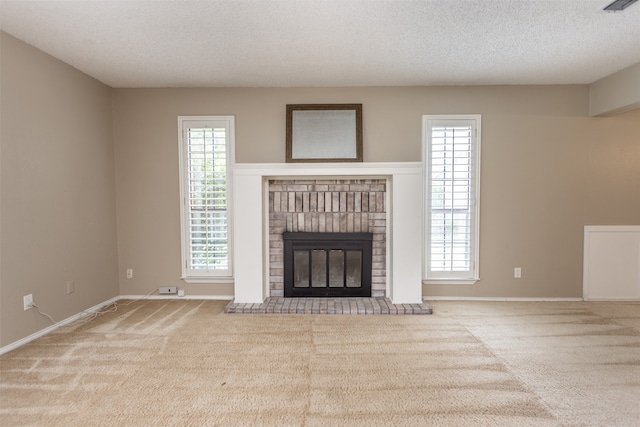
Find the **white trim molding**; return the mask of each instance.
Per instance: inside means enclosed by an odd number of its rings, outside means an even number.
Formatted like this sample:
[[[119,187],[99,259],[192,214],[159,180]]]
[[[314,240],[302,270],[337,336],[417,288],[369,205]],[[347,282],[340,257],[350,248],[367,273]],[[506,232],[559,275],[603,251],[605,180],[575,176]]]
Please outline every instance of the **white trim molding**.
[[[390,203],[387,207],[387,296],[395,303],[420,303],[422,299],[422,247],[421,243],[422,229],[422,162],[386,163],[365,163],[356,164],[334,163],[308,164],[291,163],[285,164],[235,164],[233,180],[235,189],[234,206],[234,258],[235,262],[234,303],[262,303],[270,294],[268,279],[268,196],[265,183],[270,179],[308,178],[313,179],[374,178],[387,180],[387,199]]]
[[[219,283],[215,279],[233,280],[233,239],[232,206],[233,194],[232,173],[235,161],[235,116],[178,116],[178,125],[181,243],[181,279],[188,283]],[[218,144],[218,140],[223,140],[225,144]],[[219,149],[224,145],[224,153]],[[219,202],[224,197],[224,203]],[[220,168],[224,163],[225,169]]]
[[[583,298],[563,298],[517,297],[466,297],[444,296],[423,296],[424,301],[480,301],[511,302],[583,302]]]
[[[215,300],[226,301],[224,300],[232,301],[234,296],[230,295],[188,295],[180,296],[177,294],[172,294],[168,295],[123,295],[119,297],[119,300],[187,300]]]
[[[478,282],[481,279],[469,279],[468,280],[462,279],[429,279],[423,280],[422,284],[429,285],[472,285]]]
[[[441,285],[458,284],[475,284],[479,279],[480,181],[481,149],[481,114],[466,115],[422,115],[422,123],[423,186],[424,207],[423,274],[424,283]]]

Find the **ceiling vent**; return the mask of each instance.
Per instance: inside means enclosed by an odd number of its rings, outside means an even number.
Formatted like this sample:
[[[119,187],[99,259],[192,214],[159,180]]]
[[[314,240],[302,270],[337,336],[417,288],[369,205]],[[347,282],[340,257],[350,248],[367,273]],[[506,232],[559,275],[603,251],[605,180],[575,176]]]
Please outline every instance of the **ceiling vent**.
[[[637,1],[638,0],[615,0],[603,9],[605,11],[621,11],[625,9]]]

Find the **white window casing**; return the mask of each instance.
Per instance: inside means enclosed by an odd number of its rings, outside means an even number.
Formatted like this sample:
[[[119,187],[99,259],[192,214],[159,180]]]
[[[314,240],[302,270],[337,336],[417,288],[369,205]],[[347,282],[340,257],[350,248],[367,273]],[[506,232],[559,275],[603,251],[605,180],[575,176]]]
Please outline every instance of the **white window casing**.
[[[427,284],[471,284],[479,280],[479,220],[481,115],[424,115],[423,120],[423,139],[424,193],[425,200],[424,211],[425,224],[423,281]]]
[[[232,184],[231,180],[234,161],[234,116],[179,116],[178,120],[179,134],[180,190],[182,279],[188,282],[198,282],[209,283],[232,279]]]

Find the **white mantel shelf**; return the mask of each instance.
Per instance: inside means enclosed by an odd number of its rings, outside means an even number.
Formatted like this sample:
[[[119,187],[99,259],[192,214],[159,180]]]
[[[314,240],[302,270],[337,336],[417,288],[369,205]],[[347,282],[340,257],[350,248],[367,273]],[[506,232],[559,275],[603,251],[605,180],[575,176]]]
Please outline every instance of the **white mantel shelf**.
[[[232,223],[234,238],[234,303],[262,303],[269,297],[268,268],[268,195],[266,184],[269,179],[306,177],[312,179],[325,178],[329,179],[352,178],[387,178],[387,224],[392,225],[387,228],[387,295],[394,304],[418,304],[422,302],[421,270],[422,266],[422,209],[423,203],[422,166],[420,162],[388,163],[300,163],[256,164],[240,163],[233,166],[233,190],[234,210]]]
[[[347,177],[360,176],[390,176],[398,174],[411,174],[422,173],[422,163],[418,162],[371,162],[367,163],[236,163],[234,166],[234,175],[262,175],[270,178],[282,176],[287,177],[313,176],[326,177],[338,177],[343,176]]]

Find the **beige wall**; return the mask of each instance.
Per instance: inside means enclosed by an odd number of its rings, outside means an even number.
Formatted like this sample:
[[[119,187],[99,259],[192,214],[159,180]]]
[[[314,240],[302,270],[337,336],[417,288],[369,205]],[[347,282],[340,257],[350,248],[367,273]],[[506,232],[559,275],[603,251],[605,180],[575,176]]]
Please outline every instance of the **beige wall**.
[[[605,116],[612,115],[640,108],[640,62],[597,81],[590,85],[590,114],[593,116]]]
[[[1,207],[0,346],[5,346],[51,325],[49,320],[34,310],[23,311],[23,295],[32,294],[39,308],[59,321],[118,295],[115,207],[115,185],[112,134],[111,89],[65,64],[1,32]],[[75,281],[75,294],[65,295],[66,281]]]
[[[364,115],[364,161],[385,162],[420,161],[422,114],[483,114],[480,283],[473,286],[423,286],[426,296],[549,297],[580,297],[582,284],[582,238],[584,225],[640,223],[640,109],[608,118],[589,118],[589,86],[513,86],[471,87],[138,89],[111,89],[63,63],[3,33],[1,37],[1,202],[0,347],[48,327],[48,321],[33,310],[22,311],[22,296],[31,292],[40,307],[59,321],[117,295],[146,294],[159,286],[178,285],[193,295],[232,295],[232,285],[186,285],[180,281],[180,253],[178,191],[177,115],[236,115],[237,162],[282,162],[284,158],[284,113],[286,103],[363,103]],[[63,293],[67,281],[74,280],[76,292],[68,296]],[[515,266],[523,268],[523,279],[512,279]],[[124,276],[125,268],[134,268],[134,278],[128,281]]]
[[[232,295],[231,285],[186,285],[180,281],[180,252],[178,190],[177,115],[236,115],[236,149],[238,162],[284,162],[285,103],[362,103],[364,120],[364,161],[421,161],[421,115],[426,114],[483,114],[480,282],[473,286],[424,286],[424,294],[430,296],[528,297],[582,297],[582,247],[584,224],[638,224],[640,218],[640,110],[611,118],[588,118],[589,87],[581,86],[430,87],[366,88],[118,89],[114,91],[114,136],[116,152],[119,251],[121,294],[144,294],[159,286],[180,286],[192,294]],[[135,268],[134,280],[124,279],[125,268]],[[523,268],[523,279],[513,279],[513,267]]]

